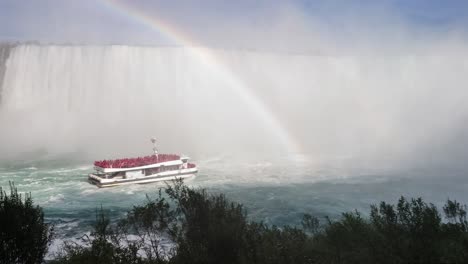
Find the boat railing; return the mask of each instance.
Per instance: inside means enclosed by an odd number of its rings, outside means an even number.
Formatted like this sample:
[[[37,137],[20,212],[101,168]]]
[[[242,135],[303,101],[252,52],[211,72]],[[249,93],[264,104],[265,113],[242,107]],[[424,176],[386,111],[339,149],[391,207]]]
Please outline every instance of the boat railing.
[[[166,162],[168,161],[179,160],[180,156],[173,154],[158,154],[149,156],[133,158],[127,158],[111,160],[107,160],[95,161],[94,165],[101,168],[129,168],[149,165],[157,163]]]

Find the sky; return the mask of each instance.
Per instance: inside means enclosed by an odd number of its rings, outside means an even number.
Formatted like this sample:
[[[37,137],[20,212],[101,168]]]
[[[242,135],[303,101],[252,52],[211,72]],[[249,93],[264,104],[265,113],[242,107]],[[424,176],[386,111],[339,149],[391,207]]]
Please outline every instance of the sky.
[[[298,0],[285,1],[273,0],[248,1],[180,0],[169,1],[153,0],[119,0],[122,4],[163,21],[188,34],[199,43],[211,46],[237,46],[245,48],[255,48],[259,46],[267,46],[274,42],[287,42],[281,46],[288,46],[287,37],[293,34],[296,40],[302,36],[316,36],[320,33],[321,39],[348,41],[357,35],[373,36],[381,40],[389,36],[394,37],[409,36],[413,38],[435,34],[465,36],[468,23],[468,1],[458,0],[384,0],[380,1],[364,0],[330,0],[326,1]],[[120,10],[114,8],[105,0],[82,0],[78,1],[50,0],[35,1],[19,0],[0,0],[0,41],[38,41],[44,43],[75,43],[172,45],[177,43]],[[300,49],[304,48],[292,45],[291,49]]]

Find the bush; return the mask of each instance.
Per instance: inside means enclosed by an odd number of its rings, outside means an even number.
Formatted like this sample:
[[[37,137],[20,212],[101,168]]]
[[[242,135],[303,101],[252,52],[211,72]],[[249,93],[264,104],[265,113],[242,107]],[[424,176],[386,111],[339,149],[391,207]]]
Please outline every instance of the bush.
[[[408,200],[402,196],[395,206],[381,201],[379,206],[371,206],[370,219],[361,218],[360,212],[344,213],[341,219],[334,222],[330,221],[324,228],[323,232],[317,234],[313,239],[313,247],[316,253],[315,260],[326,263],[467,263],[468,238],[465,206],[461,206],[455,201],[448,200],[444,208],[445,217],[447,221],[444,222],[436,207],[432,204],[426,204],[421,198]]]
[[[154,199],[149,198],[143,206],[136,206],[128,213],[126,218],[121,220],[111,228],[102,211],[98,214],[97,223],[90,237],[85,237],[85,246],[72,243],[65,243],[62,253],[54,263],[199,263],[302,263],[307,257],[304,251],[308,237],[302,230],[288,227],[282,229],[275,227],[270,227],[262,223],[249,222],[245,211],[241,204],[230,202],[223,194],[213,195],[209,194],[204,190],[192,190],[179,182],[166,188],[164,193],[160,190],[158,196]],[[168,248],[166,240],[171,242],[172,246]],[[128,240],[129,235],[133,235],[133,240]]]
[[[22,196],[17,191],[13,184],[10,184],[10,196],[0,187],[0,263],[42,263],[43,260],[51,241],[53,232],[52,227],[48,224],[44,223],[44,215],[42,209],[38,206],[33,206],[33,201],[30,194],[26,194],[23,201]]]
[[[435,206],[424,202],[421,198],[408,200],[402,196],[396,205],[382,203],[372,206],[369,218],[363,216],[358,211],[343,213],[339,220],[328,220],[321,226],[317,218],[307,214],[302,219],[303,228],[269,226],[263,223],[248,221],[246,211],[241,204],[230,202],[223,194],[209,194],[204,190],[189,189],[180,182],[161,191],[155,199],[149,199],[143,206],[136,206],[117,225],[110,225],[102,210],[98,217],[95,229],[85,246],[65,244],[64,253],[58,260],[62,263],[176,263],[256,263],[260,264],[287,263],[468,263],[468,223],[466,219],[466,207],[455,201],[448,200],[443,209],[445,221]],[[129,240],[131,234],[134,238]]]
[[[96,222],[94,226],[94,230],[89,236],[85,235],[82,238],[83,245],[72,242],[65,242],[62,248],[62,252],[57,255],[55,260],[51,261],[50,264],[66,263],[73,264],[87,263],[88,264],[112,264],[143,263],[142,258],[137,255],[138,247],[131,243],[124,245],[121,244],[122,241],[119,237],[123,234],[118,234],[110,225],[109,219],[101,208],[100,212],[96,212]]]

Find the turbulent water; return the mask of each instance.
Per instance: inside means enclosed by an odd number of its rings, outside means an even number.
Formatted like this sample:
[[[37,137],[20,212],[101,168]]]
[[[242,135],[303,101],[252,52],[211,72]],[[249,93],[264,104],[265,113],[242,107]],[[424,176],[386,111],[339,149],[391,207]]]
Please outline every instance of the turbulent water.
[[[86,176],[92,169],[92,160],[147,154],[151,151],[150,137],[156,136],[161,152],[188,154],[199,165],[200,173],[187,184],[227,194],[229,198],[244,203],[251,218],[273,224],[299,224],[303,212],[336,217],[341,212],[354,209],[367,210],[369,204],[382,200],[395,201],[400,195],[421,196],[440,205],[448,197],[468,202],[466,173],[468,104],[467,103],[468,53],[441,53],[433,50],[407,54],[361,54],[325,56],[302,54],[283,54],[181,47],[82,46],[33,45],[0,45],[0,186],[6,188],[11,180],[21,192],[31,192],[36,202],[44,207],[47,219],[56,223],[59,238],[74,237],[87,231],[95,216],[95,209],[103,205],[115,220],[134,205],[144,202],[146,193],[151,194],[164,184],[137,185],[100,189],[87,183]]]
[[[396,174],[390,171],[385,172],[362,168],[339,168],[336,164],[315,168],[301,156],[284,159],[275,156],[271,159],[246,162],[232,162],[231,157],[227,157],[217,158],[196,161],[201,170],[196,177],[185,181],[189,186],[206,188],[213,193],[225,193],[230,199],[244,204],[251,219],[277,225],[299,225],[303,213],[310,213],[321,218],[325,216],[338,217],[342,212],[357,209],[365,213],[369,211],[369,205],[383,201],[395,202],[401,194],[410,197],[421,197],[440,206],[448,197],[468,204],[466,173],[441,172],[421,175],[421,171]],[[100,189],[86,182],[86,174],[92,170],[91,161],[77,161],[72,157],[67,159],[59,158],[49,158],[40,160],[4,164],[0,164],[0,186],[7,187],[9,181],[13,181],[20,192],[31,192],[35,202],[44,208],[47,221],[54,222],[57,235],[51,251],[55,253],[64,239],[76,239],[90,230],[97,211],[102,206],[113,220],[123,217],[132,206],[144,203],[147,195],[155,197],[159,188],[164,187],[166,183],[157,183],[142,185],[131,185],[105,189]]]

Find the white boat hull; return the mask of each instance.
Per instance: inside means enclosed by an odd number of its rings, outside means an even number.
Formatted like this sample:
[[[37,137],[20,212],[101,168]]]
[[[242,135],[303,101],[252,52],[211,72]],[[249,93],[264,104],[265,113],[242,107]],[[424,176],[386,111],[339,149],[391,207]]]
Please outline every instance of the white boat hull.
[[[109,187],[128,184],[143,184],[161,181],[168,181],[187,178],[195,176],[198,170],[197,168],[189,168],[187,169],[183,169],[163,172],[151,175],[141,177],[131,178],[103,178],[95,174],[89,174],[88,179],[89,182],[101,188],[105,187]]]

